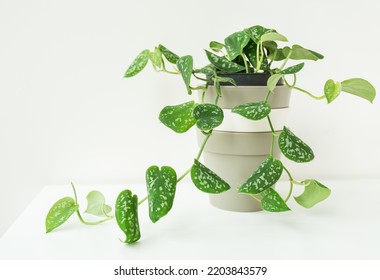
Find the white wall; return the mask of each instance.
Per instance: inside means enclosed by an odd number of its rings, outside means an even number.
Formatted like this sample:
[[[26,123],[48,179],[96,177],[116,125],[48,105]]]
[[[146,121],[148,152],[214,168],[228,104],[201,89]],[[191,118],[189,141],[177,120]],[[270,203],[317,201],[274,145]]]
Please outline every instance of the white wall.
[[[182,81],[176,77],[155,74],[150,67],[134,79],[121,79],[126,67],[141,50],[163,43],[181,55],[194,54],[196,67],[206,63],[203,51],[211,40],[221,40],[232,32],[256,24],[276,28],[293,42],[317,50],[325,55],[325,61],[306,64],[304,73],[299,77],[301,85],[320,95],[325,79],[332,78],[338,80],[360,76],[367,78],[379,89],[378,69],[380,60],[378,27],[380,26],[379,2],[372,0],[350,1],[242,1],[184,1],[68,0],[64,1],[46,0],[0,0],[0,236],[39,190],[46,184],[67,184],[71,181],[81,184],[131,183],[143,180],[146,168],[152,164],[174,166],[180,173],[189,166],[197,150],[193,132],[177,136],[158,122],[157,115],[163,106],[188,100]],[[380,135],[379,131],[380,107],[378,99],[371,107],[368,102],[345,95],[329,106],[322,102],[316,102],[295,91],[289,125],[302,138],[313,147],[316,155],[315,162],[305,165],[288,164],[297,177],[336,178],[374,178],[380,175]]]

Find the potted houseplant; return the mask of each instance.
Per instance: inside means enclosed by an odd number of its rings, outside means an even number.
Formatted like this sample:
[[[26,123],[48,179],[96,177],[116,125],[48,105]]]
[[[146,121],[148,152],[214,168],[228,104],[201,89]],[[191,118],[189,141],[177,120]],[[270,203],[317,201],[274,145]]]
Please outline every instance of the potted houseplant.
[[[299,185],[305,189],[302,194],[293,198],[303,207],[309,208],[322,201],[330,195],[330,189],[315,179],[296,180],[280,158],[281,154],[290,160],[300,163],[310,162],[314,157],[312,149],[287,127],[285,122],[291,91],[295,90],[300,91],[317,100],[326,99],[329,104],[343,91],[373,102],[376,92],[373,86],[366,80],[359,78],[348,79],[341,82],[329,80],[324,84],[324,95],[316,96],[304,89],[297,87],[297,74],[304,66],[305,61],[314,61],[323,59],[323,55],[299,45],[279,46],[288,39],[275,30],[256,25],[234,33],[226,37],[223,43],[212,41],[206,54],[210,64],[200,68],[194,67],[192,55],[179,56],[161,44],[151,50],[143,50],[129,66],[124,76],[130,78],[141,72],[150,61],[157,72],[162,72],[182,76],[187,94],[198,93],[198,101],[191,100],[185,103],[167,106],[160,112],[159,118],[162,123],[177,133],[186,133],[192,126],[197,126],[197,135],[200,148],[192,166],[183,174],[177,174],[173,168],[168,166],[152,166],[147,169],[146,180],[148,195],[140,200],[129,190],[122,191],[116,200],[115,215],[117,222],[126,235],[126,243],[136,242],[140,237],[138,217],[138,206],[148,201],[150,219],[155,222],[167,214],[172,208],[177,185],[185,176],[190,175],[193,183],[200,190],[210,194],[212,204],[220,208],[236,211],[255,211],[263,209],[267,211],[276,212],[288,211],[287,201],[291,198],[294,185]],[[47,217],[47,228],[52,229],[62,224],[74,211],[80,216],[76,200],[71,199],[68,207],[60,207],[56,202],[55,209],[63,215],[62,222],[55,223],[53,206]],[[273,187],[283,173],[289,177],[289,191],[286,197],[281,197]],[[89,200],[88,208],[97,214],[109,214],[102,198],[96,202]],[[194,80],[201,84],[193,87]],[[101,222],[110,219],[106,216]],[[203,153],[204,161],[200,160]],[[61,209],[71,209],[66,212]]]

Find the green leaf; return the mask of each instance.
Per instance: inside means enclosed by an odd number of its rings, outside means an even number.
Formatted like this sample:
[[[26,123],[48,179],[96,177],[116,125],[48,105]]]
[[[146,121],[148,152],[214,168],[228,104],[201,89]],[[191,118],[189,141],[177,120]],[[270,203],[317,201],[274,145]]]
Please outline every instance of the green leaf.
[[[297,203],[306,208],[310,208],[314,206],[316,204],[328,198],[331,193],[331,190],[319,182],[313,179],[309,179],[302,182],[305,186],[305,189],[303,193],[299,196],[298,197],[294,197]]]
[[[257,194],[262,192],[274,185],[279,179],[281,175],[283,170],[283,166],[280,160],[275,160],[272,156],[269,156],[254,172],[251,176],[243,185],[239,187],[239,192],[245,194]]]
[[[176,64],[179,58],[179,56],[169,50],[164,46],[160,44],[159,47],[159,49],[161,52],[170,63],[175,64]]]
[[[229,83],[235,86],[237,86],[237,85],[236,81],[232,78],[228,77],[222,77],[219,76],[215,77],[215,79],[222,83]]]
[[[193,116],[193,111],[196,105],[195,101],[190,101],[185,103],[177,105],[171,106],[167,106],[162,109],[159,115],[159,119],[163,124],[171,129],[177,133],[183,133],[187,131],[196,123],[196,119]]]
[[[224,192],[230,189],[230,185],[221,178],[216,174],[201,163],[195,158],[193,165],[191,169],[191,178],[195,186],[200,190],[204,192],[209,193],[216,194]]]
[[[294,74],[298,72],[304,67],[304,63],[299,63],[301,64],[294,65],[287,68],[279,72],[281,74],[285,75],[290,74]]]
[[[132,195],[132,192],[129,190],[124,190],[118,195],[115,206],[115,216],[117,223],[120,228],[126,235],[126,240],[123,242],[129,244],[134,243],[139,240],[141,236],[139,223],[138,216],[138,199],[137,195]]]
[[[149,215],[152,222],[156,222],[170,211],[172,207],[176,191],[177,177],[176,173],[174,169],[168,166],[164,166],[160,169],[156,166],[152,166],[147,169],[146,174],[146,181],[148,193],[149,209]]]
[[[244,49],[244,53],[248,59],[251,65],[255,68],[257,67],[257,44],[252,41],[250,41]]]
[[[239,72],[245,69],[244,67],[236,63],[230,61],[223,57],[220,57],[206,50],[205,50],[209,61],[217,68],[228,73],[234,73]]]
[[[272,41],[282,41],[286,42],[288,41],[286,37],[276,32],[268,32],[264,34],[260,37],[261,42]]]
[[[277,50],[272,52],[272,51],[269,53],[268,58],[273,60],[276,61],[280,61],[286,59],[286,55],[284,54],[283,49],[279,48]],[[265,42],[268,43],[270,42]]]
[[[285,56],[288,56],[290,50],[292,50],[292,52],[290,56],[290,59],[297,60],[312,60],[314,61],[325,58],[320,54],[314,51],[307,49],[306,49],[299,45],[293,45],[291,49],[290,49],[289,47],[285,47],[283,50]]]
[[[259,25],[255,25],[257,26],[253,26],[244,30],[253,41],[257,44],[259,44],[262,36],[266,33],[272,32],[276,30],[270,29],[268,29]]]
[[[69,219],[72,214],[76,212],[76,210],[80,207],[76,203],[74,199],[70,197],[64,197],[56,202],[50,209],[46,217],[45,224],[46,229],[46,233],[50,232],[64,223]]]
[[[271,108],[267,101],[262,101],[262,102],[242,104],[234,107],[232,110],[233,113],[236,113],[248,119],[255,120],[259,120],[264,118],[269,115],[270,111],[271,113]]]
[[[204,68],[196,69],[194,71],[194,73],[199,73],[211,76],[215,75],[216,71],[216,67],[214,65],[210,64],[203,67]]]
[[[331,103],[334,99],[338,97],[341,91],[341,83],[339,82],[335,82],[331,79],[327,80],[324,87],[324,94],[329,104],[330,103]]]
[[[211,41],[209,45],[209,46],[213,51],[218,52],[222,50],[225,46],[224,44],[214,41]]]
[[[93,191],[89,192],[86,198],[88,203],[85,212],[96,216],[103,216],[111,212],[112,211],[112,207],[108,205],[105,204],[105,198],[103,194],[101,192],[97,191]]]
[[[149,53],[149,58],[154,66],[158,68],[161,68],[162,64],[161,55],[162,57],[161,51],[156,47],[154,51]]]
[[[189,94],[191,94],[192,93],[190,87],[190,82],[193,69],[193,57],[189,55],[181,57],[180,57],[177,62],[177,65],[178,69],[180,72],[184,81]]]
[[[279,73],[277,74],[271,75],[267,82],[267,86],[269,91],[273,91],[275,88],[278,82],[283,76],[283,74]]]
[[[264,210],[271,212],[281,212],[288,211],[290,210],[286,203],[278,193],[272,188],[269,188],[264,191],[260,194],[262,195],[261,206]]]
[[[196,120],[197,127],[201,130],[206,132],[210,131],[221,124],[223,120],[224,116],[222,109],[218,106],[213,104],[200,104],[195,107],[195,108],[193,112],[193,115]]]
[[[244,31],[239,31],[241,32],[236,32],[227,37],[224,41],[227,52],[230,59],[231,60],[235,59],[235,58],[243,53],[244,48],[248,43],[250,39],[249,35]]]
[[[278,141],[279,147],[281,151],[287,158],[291,160],[299,163],[308,162],[314,159],[314,154],[311,148],[305,143],[291,132],[288,128],[284,127],[284,128],[279,137]]]
[[[136,75],[144,69],[147,64],[149,60],[149,56],[150,52],[147,48],[146,50],[143,50],[135,59],[132,63],[127,70],[124,75],[125,78],[134,76]]]
[[[372,103],[376,95],[376,90],[373,86],[372,84],[365,80],[360,78],[353,78],[343,81],[341,84],[342,88],[341,86],[342,91],[352,94],[365,99],[371,102]]]

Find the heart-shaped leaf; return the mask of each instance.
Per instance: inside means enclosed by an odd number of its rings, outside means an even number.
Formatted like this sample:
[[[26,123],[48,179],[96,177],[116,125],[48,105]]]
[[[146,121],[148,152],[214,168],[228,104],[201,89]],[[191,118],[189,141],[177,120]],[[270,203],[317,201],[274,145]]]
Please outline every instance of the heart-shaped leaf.
[[[341,83],[339,82],[335,82],[331,79],[327,80],[324,87],[324,93],[328,103],[331,103],[334,99],[338,97],[341,91]]]
[[[263,102],[250,103],[242,104],[234,107],[232,110],[233,113],[236,113],[248,119],[255,120],[259,120],[264,118],[269,115],[270,111],[271,113],[271,108],[267,101],[261,101]]]
[[[376,95],[376,90],[373,86],[372,84],[365,80],[360,78],[354,78],[343,81],[341,84],[341,87],[342,91],[352,94],[365,99],[371,102],[372,103]]]
[[[222,50],[225,46],[224,44],[214,41],[211,41],[209,45],[209,46],[213,51],[218,52]]]
[[[85,212],[96,216],[102,216],[106,215],[112,211],[112,207],[108,205],[105,204],[105,198],[103,194],[101,192],[97,191],[93,191],[89,192],[86,198],[88,203]]]
[[[175,64],[176,64],[179,58],[180,57],[169,50],[164,46],[160,44],[159,47],[159,49],[161,52],[170,63]]]
[[[152,52],[150,52],[149,57],[153,65],[158,68],[161,68],[162,64],[162,55],[160,49],[156,47],[154,51]]]
[[[196,123],[196,119],[193,116],[193,111],[196,105],[195,101],[190,101],[185,103],[173,106],[167,106],[160,111],[159,120],[165,125],[174,131],[178,133],[183,133],[187,131]]]
[[[312,179],[311,179],[301,182],[305,185],[305,189],[304,191],[300,196],[296,197],[294,197],[297,203],[306,208],[310,208],[314,206],[316,204],[328,198],[331,193],[331,190],[316,180]]]
[[[139,240],[141,236],[139,223],[138,216],[138,199],[137,195],[132,195],[132,192],[129,190],[124,190],[118,195],[115,206],[115,216],[117,223],[121,230],[125,233],[126,237],[125,243],[131,244]]]
[[[274,185],[279,179],[281,175],[283,170],[283,166],[280,160],[275,160],[272,156],[269,156],[254,172],[251,176],[243,185],[239,187],[239,192],[245,194],[257,194],[262,192]]]
[[[284,127],[279,137],[278,141],[279,147],[281,151],[287,158],[291,160],[299,163],[308,162],[314,159],[314,154],[311,148],[299,138],[292,133],[288,128]]]
[[[223,111],[219,106],[212,104],[198,104],[193,111],[193,115],[196,120],[196,124],[199,129],[206,132],[211,130],[220,125],[223,121],[224,116]]]
[[[268,29],[259,25],[255,25],[257,26],[253,26],[244,30],[251,39],[257,44],[259,44],[262,36],[267,33],[275,31],[276,30],[270,29]]]
[[[267,86],[269,91],[273,91],[275,88],[278,82],[283,76],[283,74],[279,73],[280,74],[275,74],[270,76],[267,82]]]
[[[177,62],[177,65],[178,69],[180,72],[185,83],[188,93],[189,94],[191,94],[192,93],[190,87],[190,82],[193,69],[193,57],[189,55],[181,57],[180,57]]]
[[[288,211],[290,210],[286,203],[278,193],[272,188],[267,189],[261,193],[262,197],[261,204],[262,209],[271,212],[281,212]]]
[[[50,232],[64,223],[69,219],[72,214],[76,212],[79,207],[76,203],[74,199],[70,197],[64,197],[56,202],[50,209],[46,217],[45,224],[46,229],[46,233]]]
[[[276,32],[268,32],[264,34],[263,34],[260,39],[261,42],[274,41],[282,41],[286,42],[288,41],[286,37]]]
[[[216,194],[224,192],[230,189],[229,183],[227,183],[215,173],[211,170],[195,159],[193,165],[191,169],[191,178],[195,186],[200,190],[204,192],[209,193]]]
[[[152,222],[156,222],[170,211],[172,207],[176,191],[177,177],[176,173],[174,169],[168,166],[164,166],[160,169],[156,166],[152,166],[147,169],[146,174],[146,181],[148,193],[149,209],[149,215]]]
[[[244,47],[249,43],[250,38],[246,32],[244,31],[239,31],[241,32],[236,32],[227,37],[224,41],[227,52],[230,59],[230,60],[234,60],[237,56],[241,55],[243,52]]]
[[[149,56],[150,52],[147,48],[146,50],[143,50],[135,59],[126,71],[124,75],[124,77],[131,77],[136,75],[144,69],[147,64],[149,60]]]
[[[312,60],[314,61],[325,58],[324,57],[324,56],[314,51],[307,49],[306,49],[299,45],[293,45],[291,49],[290,49],[289,47],[285,47],[283,50],[285,56],[288,56],[290,50],[292,50],[292,52],[290,56],[290,59],[297,60]]]
[[[206,50],[205,49],[208,60],[217,68],[227,73],[234,73],[239,72],[245,69],[245,67],[238,64],[230,61],[223,57],[220,57]]]
[[[298,72],[304,67],[304,63],[299,63],[301,64],[294,65],[287,68],[279,72],[281,74],[285,75],[290,74],[294,74]]]

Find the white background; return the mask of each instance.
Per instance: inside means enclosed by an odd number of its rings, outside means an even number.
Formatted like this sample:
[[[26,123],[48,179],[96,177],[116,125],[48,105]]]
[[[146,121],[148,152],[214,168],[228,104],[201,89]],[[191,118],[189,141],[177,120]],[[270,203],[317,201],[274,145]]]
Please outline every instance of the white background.
[[[37,0],[0,0],[0,236],[39,190],[46,184],[103,184],[143,182],[146,168],[151,165],[172,165],[180,174],[189,167],[197,150],[194,131],[179,136],[161,125],[156,117],[164,105],[182,103],[188,99],[182,80],[178,77],[155,73],[150,67],[133,79],[122,79],[123,74],[129,64],[141,50],[162,43],[180,55],[193,54],[196,67],[207,63],[203,50],[211,40],[222,40],[231,33],[256,24],[270,27],[287,36],[290,41],[315,50],[325,55],[325,59],[319,62],[307,62],[303,73],[299,75],[299,85],[321,95],[325,79],[342,80],[353,77],[362,77],[371,81],[376,88],[380,88],[378,73],[380,58],[379,46],[380,6],[379,1],[254,1],[250,0],[220,1],[161,1]],[[289,127],[314,149],[317,158],[308,165],[289,164],[296,178],[343,179],[380,178],[380,134],[379,129],[380,111],[379,99],[372,106],[366,101],[345,94],[328,107],[324,101],[317,102],[295,91],[292,98]]]

